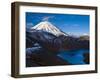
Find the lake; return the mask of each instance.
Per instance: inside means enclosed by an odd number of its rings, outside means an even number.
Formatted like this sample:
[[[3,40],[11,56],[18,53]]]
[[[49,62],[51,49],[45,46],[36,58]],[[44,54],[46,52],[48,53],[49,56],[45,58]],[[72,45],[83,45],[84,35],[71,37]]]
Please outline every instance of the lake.
[[[89,50],[85,49],[80,49],[82,50],[74,50],[64,51],[60,51],[58,55],[56,55],[70,63],[71,64],[86,64],[84,60],[85,59],[84,54],[89,54]]]

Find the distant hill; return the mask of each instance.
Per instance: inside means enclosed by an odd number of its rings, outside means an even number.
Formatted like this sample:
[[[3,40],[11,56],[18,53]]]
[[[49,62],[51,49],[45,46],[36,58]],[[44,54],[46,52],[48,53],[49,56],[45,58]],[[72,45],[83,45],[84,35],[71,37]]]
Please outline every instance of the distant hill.
[[[82,35],[84,36],[80,36],[79,39],[82,40],[89,40],[89,36],[87,35]]]

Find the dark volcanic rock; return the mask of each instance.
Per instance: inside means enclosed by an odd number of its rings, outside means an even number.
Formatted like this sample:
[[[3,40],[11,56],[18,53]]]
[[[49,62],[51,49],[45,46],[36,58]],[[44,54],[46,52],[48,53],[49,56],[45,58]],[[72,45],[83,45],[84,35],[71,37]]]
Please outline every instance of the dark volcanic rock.
[[[42,48],[39,48],[35,49],[32,50],[31,48],[29,52],[29,49],[26,54],[27,54],[26,57],[26,63],[27,65],[26,64],[27,67],[36,66],[48,66],[61,65],[66,65],[70,64],[66,61],[55,55],[55,53],[52,53],[44,51]]]
[[[89,60],[90,58],[89,53],[84,53],[83,57],[84,55],[84,62],[87,64],[89,64],[90,61]]]
[[[89,49],[89,40],[85,39],[87,40],[83,39],[85,40],[75,37],[71,36],[67,36],[61,35],[63,36],[59,36],[59,38],[62,42],[62,48],[66,50],[70,50],[83,49]]]
[[[89,41],[87,37],[84,38],[84,37],[77,38],[72,36],[66,36],[64,35],[56,36],[48,32],[46,32],[41,30],[37,30],[29,31],[30,30],[26,31],[26,65],[27,67],[40,66],[48,66],[63,65],[67,65],[71,64],[69,63],[58,56],[57,55],[60,50],[72,50],[85,49],[89,49]],[[89,54],[84,54],[84,59],[85,63],[87,63],[88,65],[89,61]]]
[[[27,32],[26,35],[26,47],[28,48],[29,47],[33,47],[34,44],[37,43],[47,50],[52,51],[58,51],[62,49],[68,50],[83,49],[89,49],[89,39],[88,41],[86,37],[86,39],[82,37],[81,39],[80,37],[78,38],[75,37],[62,35],[58,36],[58,37],[52,34],[47,32],[34,30],[33,32]]]
[[[26,62],[26,67],[34,67],[39,66],[39,64],[31,59],[28,59],[27,57]]]
[[[29,45],[31,47],[33,47],[34,44],[37,43],[43,47],[44,48],[50,51],[57,51],[61,48],[62,42],[61,40],[52,34],[47,32],[41,31],[34,31],[32,32],[27,32],[29,33],[25,36],[27,37],[26,40],[26,45],[28,49]]]

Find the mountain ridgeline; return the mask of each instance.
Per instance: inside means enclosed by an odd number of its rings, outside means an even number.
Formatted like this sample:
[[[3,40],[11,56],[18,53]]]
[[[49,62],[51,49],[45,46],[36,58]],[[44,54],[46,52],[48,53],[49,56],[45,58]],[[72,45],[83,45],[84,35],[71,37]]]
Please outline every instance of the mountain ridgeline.
[[[34,47],[35,44],[38,44],[43,47],[47,49],[46,50],[56,51],[63,50],[71,50],[83,48],[84,50],[84,48],[87,49],[89,48],[89,36],[81,36],[79,37],[71,36],[63,32],[59,29],[54,26],[49,22],[42,22],[38,24],[30,29],[26,30],[26,43],[27,41],[26,46],[27,48],[32,47]]]
[[[64,51],[69,50],[74,50],[85,49],[89,49],[89,36],[86,35],[84,36],[77,37],[69,35],[66,33],[65,33],[53,25],[49,22],[45,21],[46,22],[41,22],[35,26],[29,29],[26,29],[26,50],[27,58],[28,58],[33,55],[33,56],[35,60],[32,60],[40,63],[36,64],[33,64],[33,66],[42,65],[48,65],[53,64],[51,65],[56,64],[56,65],[59,64],[69,64],[67,63],[61,59],[56,56],[59,53],[57,52],[64,50],[62,51],[66,50]],[[41,54],[45,54],[45,57],[49,58],[50,61],[49,62],[45,62],[44,57],[44,55],[43,55],[43,59]],[[52,61],[54,57],[55,58],[57,62],[56,62],[53,63],[53,60],[51,64],[51,59]],[[52,56],[53,53],[53,57],[50,58],[50,56]],[[41,58],[39,57],[40,55],[41,57]],[[43,61],[43,62],[40,61],[44,60]],[[29,66],[28,64],[27,66]],[[48,56],[49,54],[49,57]]]

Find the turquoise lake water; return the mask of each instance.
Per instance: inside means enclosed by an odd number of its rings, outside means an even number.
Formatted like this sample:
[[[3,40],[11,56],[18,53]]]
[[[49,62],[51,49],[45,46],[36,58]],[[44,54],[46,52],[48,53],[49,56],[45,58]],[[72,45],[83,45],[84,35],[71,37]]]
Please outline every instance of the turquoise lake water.
[[[89,52],[89,50],[82,49],[80,50],[76,50],[64,51],[60,51],[58,55],[56,55],[63,59],[72,64],[85,64],[84,60],[84,56],[82,55],[90,53]]]

